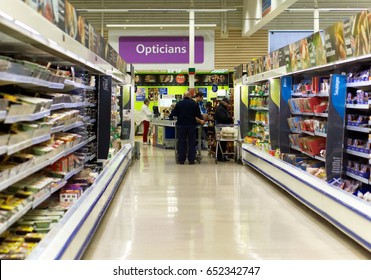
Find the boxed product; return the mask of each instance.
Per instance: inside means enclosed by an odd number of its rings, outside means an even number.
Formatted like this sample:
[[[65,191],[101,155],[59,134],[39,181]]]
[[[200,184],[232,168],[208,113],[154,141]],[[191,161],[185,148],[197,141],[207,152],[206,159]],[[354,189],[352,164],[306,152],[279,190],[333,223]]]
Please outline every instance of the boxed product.
[[[300,138],[299,143],[301,150],[308,153],[312,155],[320,155],[321,150],[324,150],[326,147],[326,138],[322,137],[310,136],[306,137],[304,137]]]

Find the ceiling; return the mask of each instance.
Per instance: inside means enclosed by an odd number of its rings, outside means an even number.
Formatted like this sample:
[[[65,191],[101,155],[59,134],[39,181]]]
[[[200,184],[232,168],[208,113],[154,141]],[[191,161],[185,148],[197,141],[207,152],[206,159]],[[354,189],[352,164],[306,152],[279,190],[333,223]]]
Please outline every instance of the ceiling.
[[[117,12],[104,13],[100,12],[80,12],[94,27],[100,33],[103,28],[104,37],[107,38],[108,29],[105,25],[110,24],[188,24],[189,20],[189,16],[186,12],[154,11],[144,11],[146,9],[188,9],[193,6],[196,9],[214,9],[227,8],[236,9],[236,11],[222,12],[214,13],[196,12],[195,17],[196,24],[216,24],[216,29],[221,29],[222,25],[229,30],[234,29],[242,29],[243,19],[243,5],[248,1],[257,1],[255,0],[196,0],[182,1],[172,0],[164,1],[142,0],[135,1],[109,0],[69,0],[78,9],[139,9],[143,11]],[[322,9],[329,8],[343,9],[345,10],[327,11],[320,11],[320,29],[324,29],[332,24],[359,12],[352,10],[347,11],[344,9],[364,8],[371,9],[371,0],[299,0],[289,8],[292,9],[307,9],[304,11],[285,11],[268,24],[263,27],[263,29],[270,30],[313,30],[313,9],[317,2],[318,8]]]

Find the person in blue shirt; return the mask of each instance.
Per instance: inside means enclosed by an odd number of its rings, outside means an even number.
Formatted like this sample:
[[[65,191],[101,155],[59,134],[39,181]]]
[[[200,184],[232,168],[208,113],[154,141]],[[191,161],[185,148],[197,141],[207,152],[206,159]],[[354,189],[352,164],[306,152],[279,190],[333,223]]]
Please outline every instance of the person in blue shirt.
[[[184,164],[187,157],[189,164],[194,164],[196,155],[196,127],[198,123],[203,124],[205,123],[203,119],[199,108],[196,102],[191,99],[191,94],[188,92],[186,92],[183,99],[177,103],[171,113],[170,118],[177,117],[177,121],[176,123],[178,131],[178,164]]]

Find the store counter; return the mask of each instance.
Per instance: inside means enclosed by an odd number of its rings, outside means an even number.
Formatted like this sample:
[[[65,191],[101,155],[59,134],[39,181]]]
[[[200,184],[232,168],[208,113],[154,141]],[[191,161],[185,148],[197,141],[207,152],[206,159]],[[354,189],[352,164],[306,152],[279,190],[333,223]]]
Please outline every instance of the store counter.
[[[169,120],[155,119],[152,121],[153,129],[153,144],[154,146],[166,149],[174,149],[175,147],[175,125],[176,121],[174,120]]]

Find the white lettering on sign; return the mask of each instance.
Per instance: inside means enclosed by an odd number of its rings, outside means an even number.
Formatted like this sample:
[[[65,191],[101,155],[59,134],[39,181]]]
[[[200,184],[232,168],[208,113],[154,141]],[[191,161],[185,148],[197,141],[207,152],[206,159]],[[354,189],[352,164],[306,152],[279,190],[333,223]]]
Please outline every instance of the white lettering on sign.
[[[335,87],[334,96],[335,96],[339,95],[340,85],[340,79],[341,78],[337,77],[335,79]]]
[[[163,47],[158,44],[151,46],[146,46],[142,44],[138,44],[136,47],[136,52],[139,54],[145,54],[145,56],[148,56],[150,54],[184,54],[188,51],[187,50],[185,46],[181,47],[180,46],[178,47],[168,46],[166,43]]]

